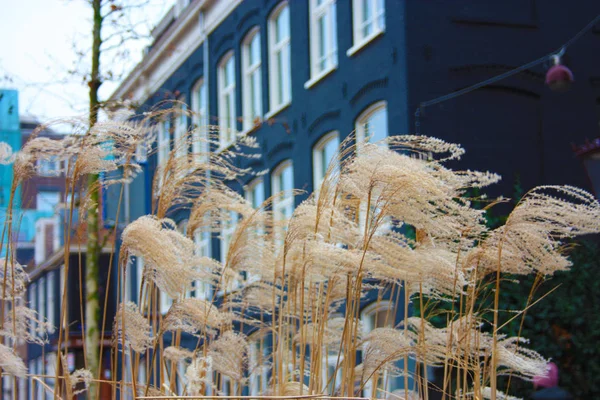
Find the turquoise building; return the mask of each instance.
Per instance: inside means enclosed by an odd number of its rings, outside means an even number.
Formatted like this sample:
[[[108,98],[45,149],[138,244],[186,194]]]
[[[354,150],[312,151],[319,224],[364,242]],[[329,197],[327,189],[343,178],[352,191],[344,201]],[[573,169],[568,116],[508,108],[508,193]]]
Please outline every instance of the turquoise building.
[[[19,150],[22,145],[19,115],[18,92],[17,90],[0,89],[0,141],[8,143],[12,147],[13,151]],[[11,187],[13,183],[13,172],[12,165],[0,165],[0,219],[3,227],[6,220],[6,212],[10,198]],[[17,214],[21,204],[20,189],[15,194],[14,203],[13,201],[15,214]],[[0,252],[0,256],[4,256],[6,250],[6,246],[9,238],[5,236]]]

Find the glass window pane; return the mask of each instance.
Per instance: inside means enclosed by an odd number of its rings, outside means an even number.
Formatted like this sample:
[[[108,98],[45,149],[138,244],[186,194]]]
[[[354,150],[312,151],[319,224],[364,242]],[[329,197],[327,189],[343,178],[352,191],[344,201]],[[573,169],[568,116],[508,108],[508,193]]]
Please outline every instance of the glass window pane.
[[[287,73],[284,69],[284,55],[283,51],[279,51],[277,55],[277,95],[276,104],[282,104],[284,100],[284,93],[283,95],[284,87],[284,74]]]
[[[318,29],[318,36],[319,40],[318,47],[318,70],[321,71],[326,68],[326,58],[327,52],[326,48],[327,32],[326,21],[325,16],[321,16],[317,21]]]
[[[256,34],[252,40],[250,46],[250,65],[253,65],[260,62],[260,34]]]
[[[386,108],[381,108],[372,113],[367,119],[364,123],[364,138],[369,140],[369,142],[373,143],[378,142],[384,139],[388,136],[387,113]]]
[[[276,23],[276,43],[280,43],[281,41],[289,36],[289,9],[287,6],[281,10],[277,18]]]

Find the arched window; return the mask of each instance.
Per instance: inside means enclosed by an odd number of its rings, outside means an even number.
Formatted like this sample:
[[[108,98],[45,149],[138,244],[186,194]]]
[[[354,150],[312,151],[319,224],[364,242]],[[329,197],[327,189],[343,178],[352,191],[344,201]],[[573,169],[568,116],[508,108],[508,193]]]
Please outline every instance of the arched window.
[[[269,18],[269,63],[270,113],[273,113],[289,104],[291,100],[291,74],[290,51],[290,19],[288,2],[285,1],[280,3],[276,9],[271,14]]]
[[[194,232],[194,241],[197,256],[212,258],[212,234],[208,227],[203,226]],[[210,299],[211,295],[212,287],[210,282],[206,280],[197,280],[194,284],[194,294],[196,298],[205,299]]]
[[[282,193],[273,200],[273,211],[276,219],[278,220],[289,219],[292,215],[294,208],[294,200],[293,191],[294,187],[293,168],[291,160],[287,160],[279,164],[280,165],[272,172],[272,192],[274,195]]]
[[[319,192],[321,185],[332,162],[334,163],[334,168],[339,167],[339,135],[337,131],[333,131],[328,133],[321,138],[313,148],[312,157],[313,155],[313,190],[316,194]]]
[[[225,148],[234,142],[236,137],[236,108],[235,92],[236,88],[235,77],[235,61],[233,51],[231,51],[221,58],[218,68],[218,97],[219,119],[219,142],[220,148]]]
[[[257,124],[262,116],[262,96],[261,63],[261,43],[260,32],[258,28],[255,28],[246,35],[242,45],[242,69],[243,91],[243,127],[244,131],[250,130]]]
[[[166,163],[169,157],[170,150],[170,133],[171,125],[170,114],[163,115],[164,120],[160,121],[158,125],[157,150],[157,159],[158,167]]]
[[[263,332],[258,332],[249,337],[248,359],[249,363],[249,394],[252,396],[264,395],[268,389],[269,357],[273,350],[266,345],[268,344],[267,337]]]
[[[374,104],[366,109],[359,117],[356,122],[356,139],[358,144],[362,143],[366,141],[373,143],[380,143],[384,146],[388,146],[384,143],[380,142],[388,137],[388,126],[387,105],[385,101],[381,101]]]
[[[209,149],[208,140],[209,125],[208,110],[208,99],[206,86],[203,78],[197,81],[192,90],[192,100],[191,98],[193,132],[192,137],[192,151],[197,158],[204,159],[208,156]]]
[[[183,158],[187,156],[188,150],[187,134],[188,124],[187,113],[188,115],[186,100],[186,96],[180,96],[176,105],[177,111],[175,116],[174,139],[174,146],[176,157]]]
[[[388,301],[379,301],[368,306],[362,311],[361,316],[363,335],[367,334],[376,328],[391,327],[395,327],[395,310],[393,304]],[[382,394],[390,393],[394,390],[398,389],[397,384],[398,379],[389,375],[385,369],[381,369],[377,375],[377,382],[376,386],[373,381],[374,376],[364,385],[363,392],[363,396],[368,397],[377,397]]]

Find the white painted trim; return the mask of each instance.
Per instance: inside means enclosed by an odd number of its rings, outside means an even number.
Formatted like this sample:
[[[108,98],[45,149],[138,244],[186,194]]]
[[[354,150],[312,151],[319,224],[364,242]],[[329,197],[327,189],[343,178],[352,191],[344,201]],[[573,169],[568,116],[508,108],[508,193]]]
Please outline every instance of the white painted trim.
[[[310,79],[306,82],[305,82],[304,86],[305,90],[310,88],[330,74],[334,71],[337,70],[337,65],[333,65],[326,69],[316,76]]]
[[[289,3],[286,1],[281,1],[268,17],[268,51],[269,69],[268,73],[269,79],[269,107],[273,110],[278,110],[282,109],[284,105],[290,103],[292,96],[291,73],[291,39],[289,9]],[[287,28],[288,26],[287,36],[278,42],[276,40],[277,21],[280,17],[282,12],[287,9]],[[278,82],[278,74],[277,55],[282,52],[284,56],[283,62],[282,83]],[[279,90],[280,83],[281,85],[282,98],[280,103],[276,104],[275,99]]]
[[[277,114],[291,105],[291,100],[282,104],[277,108],[266,113],[264,117],[264,120],[267,120],[271,118]]]
[[[352,47],[347,50],[346,55],[349,57],[351,57],[377,38],[381,36],[385,33],[385,30],[379,30],[381,31],[377,31],[363,39],[362,41],[357,44],[353,45]]]
[[[150,51],[117,88],[110,97],[109,101],[114,101],[132,96],[132,100],[140,103],[144,102],[163,85],[166,80],[176,71],[205,40],[210,32],[211,33],[243,0],[229,0],[225,2],[215,2],[207,0],[195,0],[181,17],[176,19],[172,27],[168,29],[154,45]],[[205,11],[209,16],[203,20],[203,27],[199,22],[199,11]],[[158,71],[158,65],[165,67],[162,71]],[[168,50],[174,48],[179,51],[172,53]],[[218,4],[224,4],[224,7],[218,8]]]

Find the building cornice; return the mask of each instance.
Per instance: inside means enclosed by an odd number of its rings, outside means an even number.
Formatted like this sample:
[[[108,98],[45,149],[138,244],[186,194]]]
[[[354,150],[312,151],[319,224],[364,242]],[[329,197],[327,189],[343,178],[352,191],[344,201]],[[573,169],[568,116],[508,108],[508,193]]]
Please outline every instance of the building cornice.
[[[204,41],[205,36],[209,34],[240,4],[242,0],[213,1],[209,0],[194,0],[186,9],[158,39],[153,45],[151,50],[124,80],[110,97],[109,101],[115,101],[129,99],[139,104],[144,102],[163,85],[166,80],[177,70]],[[205,13],[204,22],[204,30],[199,21],[199,16],[201,11]]]

